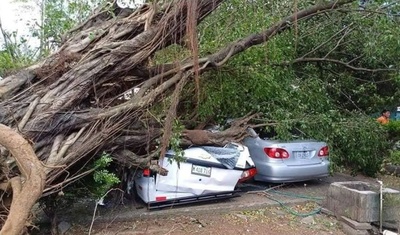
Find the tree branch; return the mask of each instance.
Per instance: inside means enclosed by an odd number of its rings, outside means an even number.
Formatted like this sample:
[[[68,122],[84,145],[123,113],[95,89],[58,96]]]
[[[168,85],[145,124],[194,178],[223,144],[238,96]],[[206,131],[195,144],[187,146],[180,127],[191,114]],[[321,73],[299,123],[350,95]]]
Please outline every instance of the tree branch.
[[[354,71],[368,72],[373,73],[379,72],[398,71],[398,69],[393,69],[389,68],[385,69],[371,69],[367,68],[357,67],[350,65],[350,62],[344,62],[339,60],[326,58],[299,58],[294,60],[281,63],[280,65],[282,65],[286,66],[292,64],[301,63],[316,62],[320,62],[333,63],[341,65],[345,67]]]
[[[353,0],[346,0],[336,1],[338,0],[326,3],[313,6],[303,10],[299,11],[292,15],[281,20],[270,27],[266,30],[260,33],[250,35],[250,36],[240,39],[228,46],[215,53],[208,57],[209,59],[208,63],[212,66],[212,65],[216,65],[221,66],[224,62],[228,61],[228,58],[233,56],[253,46],[261,44],[267,41],[274,36],[284,31],[289,28],[297,21],[311,17],[323,13],[327,10],[335,9],[343,5],[355,1]]]

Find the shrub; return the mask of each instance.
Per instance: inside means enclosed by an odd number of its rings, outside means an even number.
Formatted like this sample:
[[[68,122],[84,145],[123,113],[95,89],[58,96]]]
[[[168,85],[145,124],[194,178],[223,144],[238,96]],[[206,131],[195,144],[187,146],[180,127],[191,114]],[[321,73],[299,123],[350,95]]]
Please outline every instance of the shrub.
[[[389,145],[387,133],[385,129],[369,118],[361,118],[357,119],[351,119],[346,123],[340,123],[337,127],[333,128],[331,133],[327,133],[330,137],[328,141],[332,149],[331,159],[334,167],[337,166],[344,166],[350,169],[353,173],[361,172],[369,176],[374,176],[380,170],[380,166],[383,160],[389,153]]]
[[[389,136],[389,140],[393,141],[391,142],[395,142],[399,140],[400,140],[400,121],[390,121],[388,124],[384,125],[384,126],[387,131]]]

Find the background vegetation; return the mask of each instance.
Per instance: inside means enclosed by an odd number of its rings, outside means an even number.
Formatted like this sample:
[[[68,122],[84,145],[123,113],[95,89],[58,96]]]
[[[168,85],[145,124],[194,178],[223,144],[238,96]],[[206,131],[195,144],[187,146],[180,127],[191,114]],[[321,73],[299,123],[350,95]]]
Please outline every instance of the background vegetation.
[[[387,9],[382,9],[382,3],[376,2],[367,5],[368,10],[360,11],[355,3],[353,9],[323,15],[297,24],[292,29],[276,37],[267,44],[252,49],[240,54],[225,67],[216,73],[207,74],[202,81],[202,101],[199,108],[199,115],[205,119],[213,118],[218,122],[223,122],[226,118],[242,116],[249,112],[254,111],[263,113],[263,120],[257,121],[265,123],[277,133],[276,138],[291,139],[294,132],[299,138],[314,138],[327,141],[331,149],[331,156],[334,171],[342,167],[350,168],[354,172],[362,172],[368,175],[374,175],[380,168],[380,163],[387,154],[391,142],[385,129],[378,125],[370,115],[383,109],[399,105],[399,87],[400,83],[398,54],[400,46],[400,37],[399,19],[390,15]],[[237,38],[254,32],[258,32],[290,11],[294,11],[296,6],[292,1],[274,2],[270,4],[260,4],[257,0],[251,3],[239,1],[230,1],[201,26],[202,37],[201,52],[206,53]],[[271,15],[265,12],[279,13]],[[214,28],[226,29],[220,31]],[[394,7],[390,12],[396,11]]]

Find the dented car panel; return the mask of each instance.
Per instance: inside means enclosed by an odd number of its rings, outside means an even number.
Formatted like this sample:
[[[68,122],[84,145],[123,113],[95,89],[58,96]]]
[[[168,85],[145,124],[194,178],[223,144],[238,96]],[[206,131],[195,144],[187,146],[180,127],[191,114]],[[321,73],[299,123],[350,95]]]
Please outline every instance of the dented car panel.
[[[247,147],[240,144],[232,143],[222,147],[214,147],[208,146],[192,147],[183,151],[183,162],[174,161],[175,153],[170,149],[163,158],[159,161],[159,165],[168,171],[168,175],[153,174],[146,169],[141,171],[135,179],[135,184],[137,193],[140,198],[151,207],[155,206],[159,207],[162,202],[166,204],[176,204],[180,200],[185,199],[185,201],[202,201],[206,199],[212,200],[233,197],[235,193],[235,187],[240,180],[249,179],[253,177],[256,173],[255,166],[251,158]]]

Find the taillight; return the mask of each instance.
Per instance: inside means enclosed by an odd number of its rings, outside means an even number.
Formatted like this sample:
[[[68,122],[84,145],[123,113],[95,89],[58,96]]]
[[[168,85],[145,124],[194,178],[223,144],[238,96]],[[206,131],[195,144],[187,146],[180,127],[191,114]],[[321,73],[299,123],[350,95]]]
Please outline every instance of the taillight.
[[[253,177],[257,174],[257,172],[256,168],[250,168],[250,169],[243,171],[242,175],[241,176],[241,177],[238,182],[243,182],[247,180],[252,178]]]
[[[156,199],[157,202],[162,201],[168,200],[167,199],[167,197],[165,196],[157,196]]]
[[[329,150],[328,146],[325,146],[321,148],[318,152],[318,156],[321,157],[325,157],[329,155]]]
[[[150,169],[144,169],[143,172],[143,176],[147,176],[146,177],[150,176]]]
[[[289,153],[284,149],[280,148],[264,148],[264,152],[266,153],[268,157],[273,158],[280,159],[284,158],[288,158],[289,157]]]

